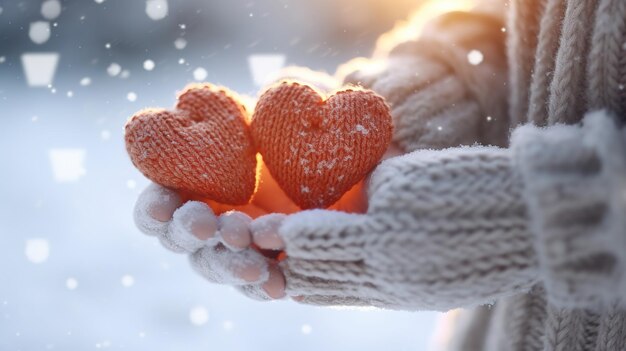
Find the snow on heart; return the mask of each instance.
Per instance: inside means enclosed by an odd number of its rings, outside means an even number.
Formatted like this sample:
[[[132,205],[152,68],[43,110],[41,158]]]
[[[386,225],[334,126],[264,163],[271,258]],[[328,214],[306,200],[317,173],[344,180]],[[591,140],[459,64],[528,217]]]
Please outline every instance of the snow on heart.
[[[252,119],[251,130],[254,142],[269,170],[286,194],[302,209],[327,207],[333,204],[346,192],[367,175],[380,160],[390,143],[393,129],[390,111],[383,98],[373,92],[359,89],[349,89],[337,92],[325,99],[311,87],[293,82],[282,82],[268,89],[259,99]]]

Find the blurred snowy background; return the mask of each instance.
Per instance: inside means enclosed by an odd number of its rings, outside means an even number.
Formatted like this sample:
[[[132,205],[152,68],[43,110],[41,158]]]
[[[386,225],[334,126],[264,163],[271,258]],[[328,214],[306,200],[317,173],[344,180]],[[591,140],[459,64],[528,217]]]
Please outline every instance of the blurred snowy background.
[[[425,350],[430,343],[438,314],[306,307],[290,302],[261,303],[248,300],[228,287],[211,285],[192,272],[185,257],[168,252],[151,238],[141,235],[132,222],[132,206],[139,193],[148,183],[133,167],[124,151],[122,127],[131,113],[146,106],[173,106],[176,91],[195,79],[220,83],[254,97],[265,74],[286,65],[300,65],[333,72],[337,65],[353,57],[370,55],[377,35],[392,28],[396,20],[406,18],[419,0],[228,0],[0,0],[0,236],[0,350],[79,350],[104,349],[151,350]]]

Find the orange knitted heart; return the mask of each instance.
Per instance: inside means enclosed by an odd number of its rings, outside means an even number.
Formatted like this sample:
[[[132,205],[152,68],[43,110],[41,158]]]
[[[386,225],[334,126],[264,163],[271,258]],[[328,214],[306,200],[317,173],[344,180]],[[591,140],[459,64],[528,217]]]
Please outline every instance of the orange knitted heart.
[[[346,192],[367,175],[383,156],[391,140],[393,126],[389,109],[383,98],[370,91],[362,90],[345,90],[336,93],[325,100],[314,90],[308,86],[290,82],[283,82],[266,91],[257,102],[251,125],[252,137],[270,172],[287,195],[302,209],[327,207],[333,204]]]
[[[256,152],[252,144],[249,127],[246,122],[246,112],[244,107],[234,99],[226,89],[207,84],[189,86],[181,93],[175,110],[149,109],[139,111],[127,123],[125,127],[126,149],[133,163],[146,177],[163,186],[196,194],[225,204],[238,205],[247,203],[255,191],[256,181]]]

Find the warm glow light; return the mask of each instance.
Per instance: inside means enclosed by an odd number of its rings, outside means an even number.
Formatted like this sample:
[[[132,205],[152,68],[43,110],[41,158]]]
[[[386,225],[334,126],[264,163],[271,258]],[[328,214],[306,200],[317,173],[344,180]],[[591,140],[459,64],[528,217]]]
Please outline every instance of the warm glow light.
[[[462,310],[456,309],[440,315],[439,314],[437,323],[436,330],[431,341],[431,345],[430,349],[434,351],[444,351],[449,349],[451,345],[450,344],[452,337],[452,333],[454,329],[456,329],[460,314]]]
[[[380,36],[377,42],[374,58],[379,57],[383,57],[394,47],[398,44],[407,41],[417,39],[423,28],[426,23],[436,17],[450,11],[466,11],[475,6],[475,1],[471,0],[448,0],[444,1],[438,0],[431,0],[425,2],[410,16],[408,20],[397,22],[392,30]]]

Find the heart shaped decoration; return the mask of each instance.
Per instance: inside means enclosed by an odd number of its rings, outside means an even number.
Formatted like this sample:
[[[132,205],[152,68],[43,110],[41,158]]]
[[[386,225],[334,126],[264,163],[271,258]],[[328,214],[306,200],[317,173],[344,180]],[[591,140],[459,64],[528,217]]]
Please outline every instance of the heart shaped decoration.
[[[346,192],[367,175],[379,161],[388,147],[391,140],[393,128],[390,111],[383,98],[370,91],[354,89],[340,91],[325,99],[317,92],[310,87],[292,82],[282,82],[266,91],[257,102],[251,125],[252,137],[270,172],[287,195],[302,209],[317,208],[325,208],[336,202]]]
[[[249,127],[246,121],[247,113],[244,107],[226,89],[207,84],[188,86],[179,96],[176,110],[148,109],[140,111],[130,118],[125,127],[125,139],[127,151],[133,163],[146,177],[163,186],[203,196],[221,203],[236,205],[246,204],[254,193],[256,185],[256,153],[251,138]]]

